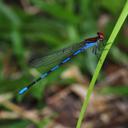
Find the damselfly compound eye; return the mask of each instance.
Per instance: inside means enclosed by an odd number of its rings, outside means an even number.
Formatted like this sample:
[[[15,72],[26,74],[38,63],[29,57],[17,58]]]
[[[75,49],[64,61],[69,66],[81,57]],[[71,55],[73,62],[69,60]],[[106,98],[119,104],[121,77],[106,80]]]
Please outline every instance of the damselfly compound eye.
[[[98,38],[98,39],[102,41],[103,39],[104,41],[104,34],[101,32],[97,32]]]

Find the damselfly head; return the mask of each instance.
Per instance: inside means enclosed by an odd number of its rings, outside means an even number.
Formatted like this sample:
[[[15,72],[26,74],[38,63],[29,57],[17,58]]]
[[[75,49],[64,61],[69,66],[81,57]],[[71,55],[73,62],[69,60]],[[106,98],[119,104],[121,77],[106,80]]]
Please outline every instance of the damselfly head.
[[[98,38],[101,42],[102,41],[104,40],[104,34],[101,32],[97,32]]]

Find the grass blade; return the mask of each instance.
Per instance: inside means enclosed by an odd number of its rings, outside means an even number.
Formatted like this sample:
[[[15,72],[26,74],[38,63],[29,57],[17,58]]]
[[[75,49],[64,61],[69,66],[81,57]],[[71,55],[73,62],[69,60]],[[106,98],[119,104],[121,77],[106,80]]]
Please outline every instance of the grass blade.
[[[89,86],[89,87],[86,97],[82,106],[82,107],[79,118],[77,123],[76,128],[81,128],[82,121],[84,117],[85,111],[86,113],[87,108],[90,98],[92,92],[94,87],[94,85],[98,77],[99,73],[101,69],[105,59],[114,41],[122,26],[128,14],[128,0],[127,0],[123,9],[115,26],[109,38],[105,47],[105,49],[106,49],[108,50],[104,50],[100,58],[100,61],[99,61],[94,74]]]

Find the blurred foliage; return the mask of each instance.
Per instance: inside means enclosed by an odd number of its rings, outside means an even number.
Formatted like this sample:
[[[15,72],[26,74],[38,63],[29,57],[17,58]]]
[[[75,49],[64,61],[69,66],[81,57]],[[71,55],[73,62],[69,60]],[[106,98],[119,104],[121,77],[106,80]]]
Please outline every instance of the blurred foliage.
[[[105,34],[105,42],[108,36],[112,29],[125,2],[125,0],[76,0],[21,0],[17,1],[13,0],[0,0],[0,93],[4,93],[9,92],[14,93],[16,102],[21,102],[25,100],[26,95],[37,99],[40,101],[44,95],[46,87],[52,85],[55,83],[59,85],[67,85],[74,81],[72,80],[62,80],[60,77],[61,72],[66,69],[66,65],[54,72],[45,79],[36,84],[29,92],[24,95],[20,96],[18,94],[19,89],[28,84],[35,78],[36,78],[49,67],[43,67],[34,70],[28,63],[30,59],[42,56],[48,53],[57,49],[65,47],[73,44],[82,40],[87,37],[94,36],[97,31],[103,31]],[[128,66],[128,54],[124,49],[128,44],[128,37],[124,34],[125,29],[128,25],[126,22],[124,27],[116,40],[109,57],[112,61],[120,65]],[[88,72],[89,76],[93,75],[98,59],[89,49],[88,51],[76,57],[70,65],[74,63],[75,64],[80,67],[81,71],[84,74]],[[0,127],[5,128],[9,128],[26,127],[31,122],[26,120],[5,120],[5,123],[2,119],[0,122]],[[101,89],[101,93],[109,94],[128,95],[127,88],[121,86],[116,88],[109,87]],[[45,127],[51,120],[51,118],[47,117],[38,123],[36,127]],[[109,20],[102,25],[102,23],[100,20],[104,20],[104,16]],[[45,104],[39,101],[39,106],[43,106]],[[104,71],[100,78],[100,79],[104,79]]]
[[[100,90],[100,93],[108,95],[108,94],[111,95],[125,96],[128,96],[128,87],[124,85],[125,86],[119,85],[121,86],[113,87],[106,87]]]
[[[23,121],[17,120],[17,121],[14,120],[14,121],[13,120],[12,121],[7,121],[6,119],[5,122],[4,121],[0,122],[1,125],[1,128],[17,128],[17,127],[20,127],[21,128],[21,127],[25,127],[28,126],[29,123],[30,123],[29,121],[25,121],[24,119]],[[5,122],[7,122],[5,123]],[[10,125],[11,124],[11,125]]]
[[[106,39],[112,29],[115,22],[119,13],[123,6],[125,0],[119,0],[118,2],[109,0],[103,0],[99,1],[95,0],[81,0],[77,1],[73,0],[67,0],[63,1],[59,0],[54,0],[50,1],[44,0],[30,0],[26,2],[24,0],[24,4],[26,4],[27,8],[23,5],[21,1],[17,2],[13,1],[11,2],[7,0],[2,0],[0,3],[0,71],[1,69],[0,76],[1,93],[9,91],[18,93],[19,88],[24,86],[40,74],[38,71],[43,71],[41,70],[37,70],[38,73],[36,74],[31,72],[31,67],[28,66],[28,60],[33,56],[40,56],[45,54],[54,49],[55,50],[77,42],[89,36],[98,31],[105,31]],[[97,58],[89,51],[79,56],[73,62],[78,65],[82,70],[84,74],[86,70],[91,76],[95,69],[97,62]],[[58,80],[58,84],[60,80],[59,77],[60,72],[65,69],[63,67],[41,82],[35,87],[30,91],[33,95],[39,99],[41,98],[46,86]],[[125,65],[127,65],[127,53],[122,51],[115,45],[116,52],[115,50],[111,51],[119,54],[112,53],[114,61],[118,63],[122,62]],[[111,18],[103,27],[97,26],[100,16],[106,14]],[[124,45],[128,40],[124,35],[120,34],[118,40],[123,41]],[[118,55],[123,56],[118,59]]]

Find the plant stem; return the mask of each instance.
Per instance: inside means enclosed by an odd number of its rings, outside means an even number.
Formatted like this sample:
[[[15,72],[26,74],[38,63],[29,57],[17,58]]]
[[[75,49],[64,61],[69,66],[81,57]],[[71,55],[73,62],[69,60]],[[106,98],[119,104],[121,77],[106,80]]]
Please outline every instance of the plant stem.
[[[85,111],[86,113],[87,108],[90,98],[91,95],[94,87],[94,85],[98,77],[99,73],[101,69],[105,59],[114,41],[122,26],[128,14],[128,0],[127,0],[123,9],[114,28],[107,42],[102,54],[98,63],[92,79],[90,83],[86,97],[82,106],[78,121],[76,127],[77,128],[81,128],[82,121],[84,117]]]

